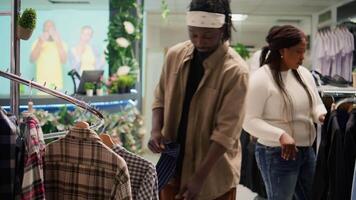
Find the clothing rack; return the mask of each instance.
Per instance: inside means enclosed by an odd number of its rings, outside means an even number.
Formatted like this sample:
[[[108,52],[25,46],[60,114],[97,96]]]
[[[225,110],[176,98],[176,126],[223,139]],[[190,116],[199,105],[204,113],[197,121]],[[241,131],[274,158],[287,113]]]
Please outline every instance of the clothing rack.
[[[75,105],[95,115],[98,119],[98,123],[94,124],[89,128],[93,129],[97,129],[103,126],[104,124],[104,117],[102,113],[87,103],[83,101],[77,99],[61,92],[48,88],[37,83],[36,82],[24,79],[14,74],[0,70],[0,76],[11,80],[17,83],[20,83],[29,86],[30,88],[34,88],[51,95],[58,98],[62,99]],[[59,132],[44,134],[44,139],[48,139],[57,138],[66,134],[68,132],[66,131],[61,131],[63,132]]]
[[[356,95],[356,88],[352,87],[348,87],[342,88],[338,87],[320,86],[318,88],[319,93],[320,91],[321,96],[327,95],[330,96],[349,96]]]

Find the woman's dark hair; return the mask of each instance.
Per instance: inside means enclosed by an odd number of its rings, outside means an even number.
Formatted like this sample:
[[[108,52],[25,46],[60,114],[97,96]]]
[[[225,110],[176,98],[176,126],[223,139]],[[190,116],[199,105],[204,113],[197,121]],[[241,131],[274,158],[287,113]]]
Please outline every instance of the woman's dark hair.
[[[192,0],[189,7],[189,11],[202,11],[216,13],[224,14],[225,16],[224,34],[223,41],[228,41],[231,37],[231,30],[232,26],[231,15],[230,0]]]
[[[304,33],[298,29],[290,25],[285,25],[283,26],[273,27],[269,32],[266,38],[266,42],[268,43],[268,46],[265,46],[262,50],[260,61],[261,66],[267,64],[268,64],[272,72],[273,77],[278,87],[282,92],[283,96],[287,98],[291,106],[290,111],[292,114],[293,106],[291,98],[286,91],[285,86],[282,79],[281,72],[281,62],[282,60],[280,52],[281,49],[288,48],[298,45],[303,39],[307,39]],[[312,110],[313,101],[311,93],[297,70],[292,68],[292,71],[297,80],[302,86],[306,92],[309,100],[309,106]]]

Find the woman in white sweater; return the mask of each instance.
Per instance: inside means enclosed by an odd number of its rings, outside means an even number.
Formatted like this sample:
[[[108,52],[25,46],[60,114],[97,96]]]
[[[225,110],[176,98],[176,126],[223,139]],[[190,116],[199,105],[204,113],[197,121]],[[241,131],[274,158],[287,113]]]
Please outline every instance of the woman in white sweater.
[[[322,123],[326,114],[326,110],[318,94],[314,81],[310,72],[305,68],[301,66],[306,48],[306,37],[304,33],[298,29],[292,26],[286,25],[277,28],[271,31],[266,38],[268,46],[264,47],[261,56],[262,65],[250,78],[249,89],[246,102],[247,106],[244,129],[253,136],[258,138],[255,152],[258,165],[265,183],[267,194],[269,200],[288,200],[294,197],[298,199],[310,199],[310,191],[315,168],[315,154],[311,146],[315,139],[316,134],[313,122]]]

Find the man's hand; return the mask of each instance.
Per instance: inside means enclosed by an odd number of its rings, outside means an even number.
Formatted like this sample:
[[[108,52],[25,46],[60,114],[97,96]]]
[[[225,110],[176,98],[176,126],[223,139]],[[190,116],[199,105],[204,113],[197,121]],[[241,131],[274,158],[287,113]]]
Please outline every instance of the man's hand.
[[[296,147],[295,141],[291,136],[286,133],[283,133],[280,138],[279,140],[281,145],[282,150],[281,153],[281,157],[286,160],[292,159],[295,160],[298,150]]]
[[[197,198],[197,197],[201,190],[206,176],[205,177],[201,177],[201,176],[197,174],[193,176],[193,177],[187,184],[183,186],[181,191],[176,195],[175,199],[192,200],[198,199]]]
[[[164,138],[160,132],[157,131],[153,132],[152,130],[151,136],[148,143],[148,148],[154,153],[160,153],[164,151],[165,147],[163,141],[164,143]]]

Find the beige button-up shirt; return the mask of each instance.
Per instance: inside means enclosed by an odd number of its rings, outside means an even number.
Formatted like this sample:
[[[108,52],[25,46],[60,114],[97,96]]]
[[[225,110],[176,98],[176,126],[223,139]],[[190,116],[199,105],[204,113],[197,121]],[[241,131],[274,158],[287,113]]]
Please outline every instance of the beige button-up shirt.
[[[228,150],[215,164],[205,182],[199,195],[199,200],[210,200],[220,196],[225,193],[238,184],[240,176],[241,158],[241,149],[239,143],[240,134],[245,111],[244,103],[247,90],[248,78],[248,67],[244,60],[225,42],[216,49],[209,57],[204,60],[203,65],[205,72],[203,77],[191,101],[188,117],[188,121],[185,150],[181,180],[181,186],[187,183],[202,162],[206,156],[211,143],[214,141],[224,146]],[[155,97],[153,105],[153,109],[160,108],[164,108],[164,119],[162,133],[169,140],[176,141],[178,128],[181,115],[190,63],[193,56],[194,47],[190,40],[176,45],[168,50],[159,83],[155,91]]]

